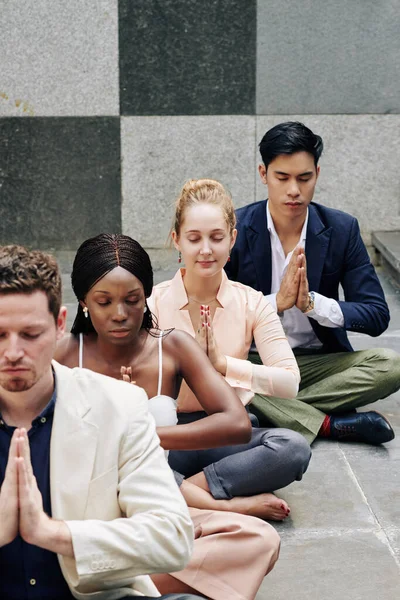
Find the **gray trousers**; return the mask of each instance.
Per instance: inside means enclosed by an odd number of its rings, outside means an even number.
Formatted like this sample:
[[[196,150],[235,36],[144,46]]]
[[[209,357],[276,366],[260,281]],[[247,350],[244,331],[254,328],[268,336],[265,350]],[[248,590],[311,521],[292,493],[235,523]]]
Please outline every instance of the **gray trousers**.
[[[216,499],[230,499],[236,496],[248,496],[273,491],[284,487],[296,480],[301,480],[304,473],[307,469],[311,456],[310,446],[300,434],[283,428],[253,428],[251,440],[246,444],[202,450],[170,450],[168,458],[171,468],[187,477],[191,476],[203,471],[208,483],[211,494]],[[178,424],[188,423],[205,417],[206,413],[202,412],[178,413]]]

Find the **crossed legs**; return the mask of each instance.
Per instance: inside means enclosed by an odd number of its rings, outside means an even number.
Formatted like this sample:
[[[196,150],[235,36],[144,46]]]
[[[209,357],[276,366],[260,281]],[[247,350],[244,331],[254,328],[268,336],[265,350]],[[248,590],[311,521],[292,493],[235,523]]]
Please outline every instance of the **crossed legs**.
[[[318,434],[327,414],[339,414],[374,402],[384,398],[400,389],[400,355],[389,349],[371,349],[362,351],[326,354],[301,354],[296,356],[301,375],[300,390],[296,399],[289,400],[256,394],[249,409],[259,418],[261,424],[268,422],[278,427],[286,427],[300,433],[311,443]],[[253,353],[248,358],[255,363],[260,363],[259,354]]]

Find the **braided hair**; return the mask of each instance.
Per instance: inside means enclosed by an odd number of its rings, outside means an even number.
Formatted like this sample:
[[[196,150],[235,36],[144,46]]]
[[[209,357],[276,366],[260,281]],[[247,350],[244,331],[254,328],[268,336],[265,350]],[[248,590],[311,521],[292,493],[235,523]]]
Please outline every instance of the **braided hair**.
[[[102,233],[83,242],[79,248],[74,259],[71,277],[72,288],[78,301],[84,301],[87,293],[99,280],[116,267],[121,266],[139,279],[143,286],[146,299],[150,296],[153,288],[153,272],[149,256],[139,243],[130,237],[122,234],[110,234]],[[72,334],[95,332],[90,316],[85,317],[81,304],[79,303],[76,317],[71,330]],[[142,327],[148,331],[156,327],[153,322],[154,317],[148,308],[143,317]]]

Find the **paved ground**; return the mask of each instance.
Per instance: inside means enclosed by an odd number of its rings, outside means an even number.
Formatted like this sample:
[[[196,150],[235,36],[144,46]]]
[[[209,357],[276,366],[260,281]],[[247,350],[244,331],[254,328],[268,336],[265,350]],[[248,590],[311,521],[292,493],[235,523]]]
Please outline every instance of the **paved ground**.
[[[328,598],[332,600],[394,600],[400,597],[400,392],[374,405],[389,418],[397,434],[395,440],[385,446],[375,447],[318,440],[313,446],[313,457],[303,481],[282,490],[280,494],[291,505],[291,518],[284,523],[276,525],[282,539],[281,555],[275,570],[265,579],[256,600],[310,600]],[[387,275],[379,273],[391,311],[391,324],[387,332],[377,339],[359,334],[350,335],[355,349],[384,346],[400,351],[400,290]],[[68,306],[70,325],[76,310],[76,305],[69,287],[69,278],[65,275],[65,300]],[[156,281],[171,277],[169,273],[156,273]]]

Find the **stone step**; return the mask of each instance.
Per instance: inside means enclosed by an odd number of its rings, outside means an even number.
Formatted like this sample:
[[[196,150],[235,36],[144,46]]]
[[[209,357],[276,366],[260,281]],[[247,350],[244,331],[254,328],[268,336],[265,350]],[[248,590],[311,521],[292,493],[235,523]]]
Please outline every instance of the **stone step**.
[[[372,232],[371,241],[378,255],[381,264],[395,280],[396,282],[400,284],[400,231],[378,231],[376,232]]]

